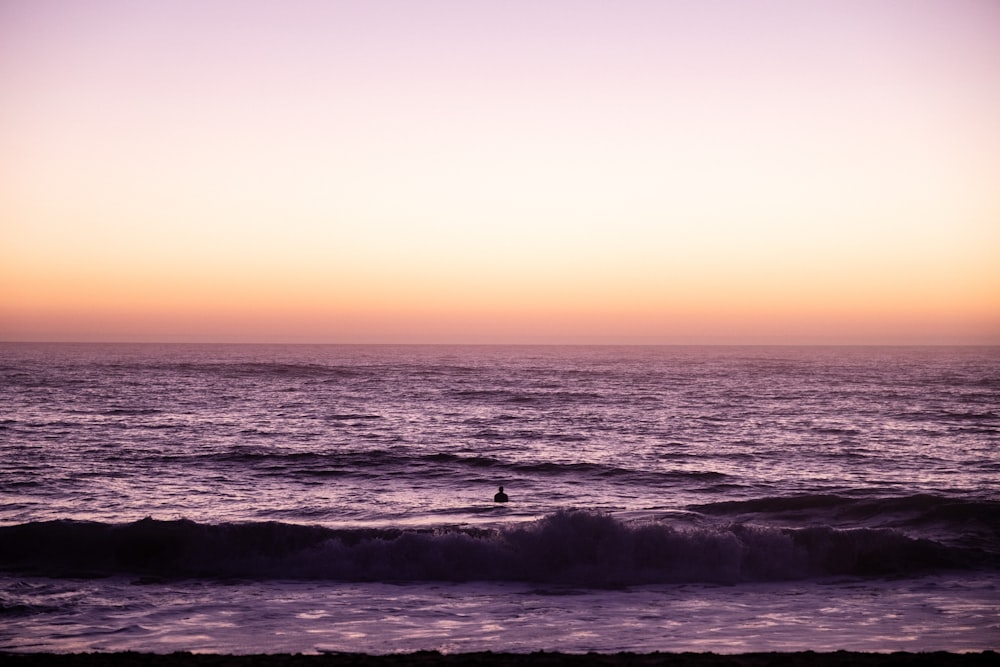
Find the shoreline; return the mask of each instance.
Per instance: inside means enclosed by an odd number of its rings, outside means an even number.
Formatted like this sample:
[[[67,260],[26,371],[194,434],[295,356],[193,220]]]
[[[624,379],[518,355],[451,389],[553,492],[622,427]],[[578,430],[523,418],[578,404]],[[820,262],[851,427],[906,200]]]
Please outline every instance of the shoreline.
[[[847,651],[825,652],[769,652],[736,654],[698,653],[588,653],[584,654],[549,652],[516,653],[486,652],[442,654],[435,651],[393,654],[331,653],[314,655],[292,654],[217,654],[116,652],[100,653],[24,653],[0,652],[0,664],[15,667],[33,667],[47,665],[59,667],[116,667],[128,665],[144,665],[152,667],[175,667],[190,665],[198,667],[337,667],[349,666],[368,667],[427,667],[431,665],[468,665],[486,667],[517,665],[532,667],[562,666],[589,667],[651,666],[656,665],[683,667],[843,667],[852,666],[893,667],[915,666],[928,667],[948,666],[975,667],[1000,664],[997,653],[991,650],[979,652],[961,653],[943,652],[912,652],[874,653]]]

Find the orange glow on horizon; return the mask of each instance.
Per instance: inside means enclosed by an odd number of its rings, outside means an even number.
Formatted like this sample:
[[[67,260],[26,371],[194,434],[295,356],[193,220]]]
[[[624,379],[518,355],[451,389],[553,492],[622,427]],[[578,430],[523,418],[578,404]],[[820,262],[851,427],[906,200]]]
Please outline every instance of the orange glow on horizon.
[[[948,291],[936,294],[865,292],[865,286],[828,285],[825,291],[817,291],[816,284],[790,285],[785,290],[751,285],[680,286],[672,291],[618,289],[597,283],[587,286],[539,286],[529,298],[521,286],[451,289],[442,284],[414,283],[403,289],[393,282],[328,288],[266,284],[263,279],[238,285],[165,282],[136,283],[76,282],[76,293],[53,284],[53,292],[5,299],[0,318],[17,339],[157,341],[316,342],[660,342],[664,343],[735,342],[959,342],[996,343],[1000,322],[986,292],[965,291],[963,299],[953,299]]]

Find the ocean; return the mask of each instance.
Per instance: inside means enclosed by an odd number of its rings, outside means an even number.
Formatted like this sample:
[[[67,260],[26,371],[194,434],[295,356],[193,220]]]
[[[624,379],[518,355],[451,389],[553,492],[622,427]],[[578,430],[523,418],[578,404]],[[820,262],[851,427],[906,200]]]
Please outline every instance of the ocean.
[[[979,651],[1000,646],[1000,347],[333,346],[24,344],[0,343],[0,651],[119,651],[252,653],[536,651]],[[492,502],[501,485],[510,502]]]

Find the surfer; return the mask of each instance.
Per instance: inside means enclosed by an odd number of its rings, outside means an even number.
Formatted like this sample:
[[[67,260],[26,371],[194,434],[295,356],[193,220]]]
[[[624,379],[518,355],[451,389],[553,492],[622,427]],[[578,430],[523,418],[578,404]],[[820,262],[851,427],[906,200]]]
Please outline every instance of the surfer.
[[[505,503],[509,500],[508,496],[504,492],[504,487],[500,485],[498,492],[494,497],[494,502],[499,503]]]

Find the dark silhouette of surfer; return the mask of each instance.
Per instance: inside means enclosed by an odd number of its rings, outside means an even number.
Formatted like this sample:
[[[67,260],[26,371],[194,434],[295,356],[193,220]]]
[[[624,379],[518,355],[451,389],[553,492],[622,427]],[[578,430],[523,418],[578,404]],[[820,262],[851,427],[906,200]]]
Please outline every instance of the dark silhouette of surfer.
[[[494,502],[499,503],[505,503],[509,501],[508,495],[504,493],[504,487],[500,485],[498,492],[494,497]]]

